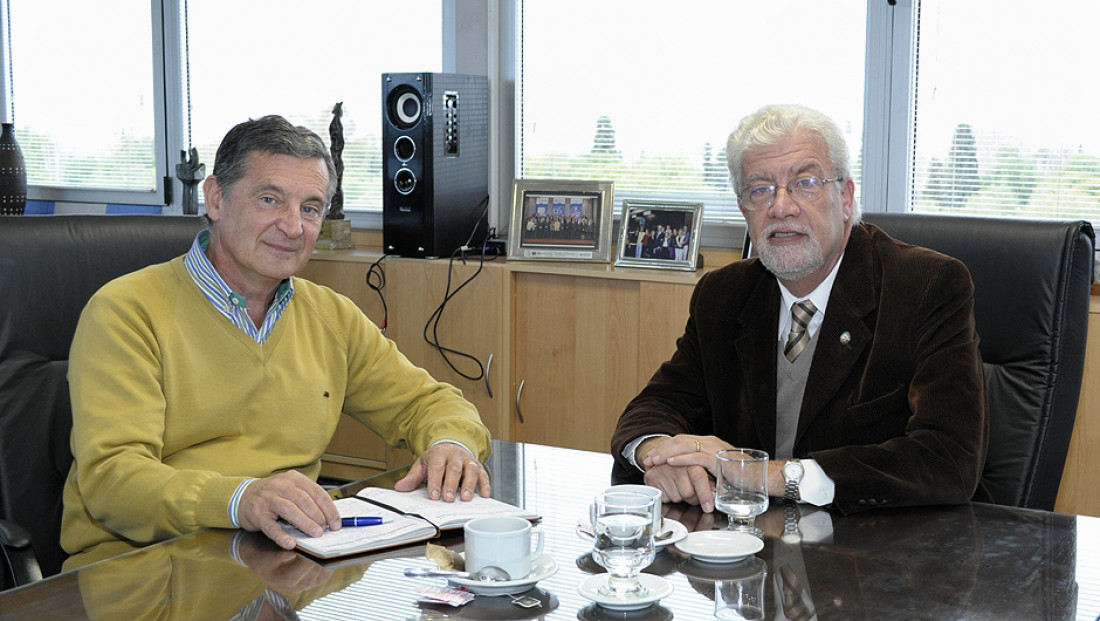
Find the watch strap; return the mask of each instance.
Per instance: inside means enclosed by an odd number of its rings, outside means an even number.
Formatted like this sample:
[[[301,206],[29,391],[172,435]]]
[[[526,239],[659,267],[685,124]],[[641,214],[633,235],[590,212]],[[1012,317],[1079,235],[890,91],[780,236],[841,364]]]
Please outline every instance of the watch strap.
[[[799,501],[800,497],[799,482],[793,479],[789,479],[786,481],[784,497],[786,500]]]
[[[784,496],[785,499],[797,502],[801,500],[799,484],[804,475],[805,470],[801,463],[796,460],[790,460],[797,463],[801,469],[802,467],[802,475],[795,478],[787,477],[785,468],[783,471],[785,483]]]

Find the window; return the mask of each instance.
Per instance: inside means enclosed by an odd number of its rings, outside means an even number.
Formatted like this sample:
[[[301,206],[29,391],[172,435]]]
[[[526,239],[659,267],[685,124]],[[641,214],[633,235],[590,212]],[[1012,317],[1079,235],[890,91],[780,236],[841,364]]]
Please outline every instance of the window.
[[[517,30],[520,42],[517,75],[517,178],[610,179],[615,182],[616,204],[624,198],[695,199],[705,203],[705,220],[740,220],[725,163],[725,141],[740,119],[763,105],[784,102],[804,103],[831,115],[847,133],[858,185],[862,136],[867,15],[865,2],[816,2],[802,0],[750,3],[709,0],[682,5],[664,0],[556,0],[552,2],[520,0]]]
[[[377,224],[381,201],[379,79],[383,72],[428,71],[490,72],[497,226],[508,217],[511,177],[613,179],[619,204],[623,198],[696,200],[706,203],[704,241],[714,243],[715,224],[740,222],[724,161],[724,141],[740,118],[768,102],[800,102],[820,109],[836,119],[848,134],[858,191],[866,209],[1100,219],[1100,128],[1090,112],[1100,97],[1100,85],[1078,61],[1096,55],[1090,25],[1100,19],[1100,4],[1078,0],[1053,0],[1040,11],[1009,11],[991,0],[853,0],[845,3],[790,0],[762,3],[699,0],[683,6],[666,0],[488,0],[409,0],[398,2],[272,0],[258,10],[248,0],[103,0],[99,2],[6,0],[10,4],[15,123],[28,167],[31,199],[161,205],[165,176],[174,176],[180,150],[195,145],[210,173],[216,146],[230,126],[248,117],[276,112],[315,130],[327,141],[334,103],[344,102],[345,209],[372,211],[361,222]],[[478,29],[494,18],[487,37]]]
[[[158,169],[157,150],[159,115],[155,84],[151,5],[149,0],[54,0],[50,2],[10,2],[12,41],[11,72],[14,89],[13,103],[16,132],[27,166],[29,186],[38,186],[38,197],[32,190],[31,198],[64,198],[64,190],[73,188],[96,192],[108,199],[148,204],[162,203],[161,183],[163,164]]]
[[[1095,25],[1100,19],[1100,3],[1059,0],[1043,4],[1042,10],[1006,10],[1004,3],[991,0],[920,0],[917,21],[918,48],[914,60],[916,104],[911,112],[915,126],[910,202],[914,211],[1047,218],[1097,218],[1100,214],[1100,125],[1096,121],[1096,106],[1100,98],[1100,85],[1080,60],[1096,57]]]
[[[385,3],[354,0],[273,0],[258,6],[246,0],[56,0],[49,2],[7,0],[11,7],[14,102],[17,135],[27,162],[29,193],[34,199],[164,205],[163,176],[174,174],[180,150],[196,147],[209,175],[212,171],[217,147],[225,133],[238,122],[267,114],[280,114],[317,132],[327,143],[334,104],[343,102],[345,210],[381,210],[380,107],[382,72],[437,72],[443,70],[443,4],[448,0],[405,0]]]
[[[277,113],[318,133],[329,144],[329,128],[335,103],[343,102],[344,174],[342,183],[345,210],[367,209],[382,210],[381,143],[381,74],[388,72],[440,72],[442,67],[441,0],[403,0],[399,2],[365,2],[361,0],[318,0],[306,4],[298,0],[269,0],[261,8],[247,0],[187,0],[187,56],[190,61],[191,139],[211,174],[218,144],[232,126],[247,119]]]

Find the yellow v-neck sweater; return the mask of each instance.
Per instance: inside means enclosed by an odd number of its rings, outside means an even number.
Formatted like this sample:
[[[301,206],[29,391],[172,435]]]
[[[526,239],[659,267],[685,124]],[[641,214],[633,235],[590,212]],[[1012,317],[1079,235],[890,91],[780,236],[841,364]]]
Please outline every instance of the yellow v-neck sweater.
[[[69,375],[73,413],[72,449],[75,458],[65,486],[61,544],[72,555],[100,542],[122,539],[140,543],[156,541],[204,527],[233,527],[227,509],[232,492],[246,479],[294,469],[316,479],[322,454],[334,434],[341,411],[361,421],[391,444],[421,453],[437,440],[452,439],[488,458],[490,436],[474,408],[454,387],[433,380],[426,372],[411,364],[350,300],[322,286],[296,278],[295,295],[263,346],[232,325],[201,293],[178,258],[117,279],[101,289],[83,311],[71,349]]]

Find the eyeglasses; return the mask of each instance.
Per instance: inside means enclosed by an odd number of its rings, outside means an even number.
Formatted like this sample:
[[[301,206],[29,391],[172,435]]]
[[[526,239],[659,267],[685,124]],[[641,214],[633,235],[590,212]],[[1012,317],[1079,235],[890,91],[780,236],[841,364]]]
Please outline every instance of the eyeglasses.
[[[815,176],[793,178],[785,187],[788,195],[798,203],[810,203],[819,199],[824,193],[826,184],[833,182],[841,181],[841,178],[822,179]],[[776,200],[778,189],[783,186],[762,183],[747,186],[737,195],[741,205],[745,210],[754,211],[770,208]]]

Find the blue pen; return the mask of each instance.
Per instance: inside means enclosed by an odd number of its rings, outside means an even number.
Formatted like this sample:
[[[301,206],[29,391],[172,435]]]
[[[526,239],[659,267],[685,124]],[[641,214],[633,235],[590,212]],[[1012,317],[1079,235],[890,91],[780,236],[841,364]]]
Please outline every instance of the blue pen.
[[[341,518],[341,525],[344,527],[356,527],[378,525],[390,522],[390,520],[380,517],[372,517],[345,517]]]

